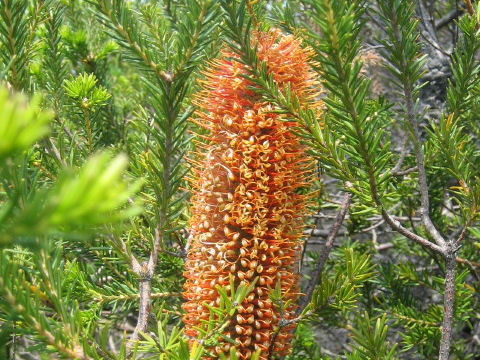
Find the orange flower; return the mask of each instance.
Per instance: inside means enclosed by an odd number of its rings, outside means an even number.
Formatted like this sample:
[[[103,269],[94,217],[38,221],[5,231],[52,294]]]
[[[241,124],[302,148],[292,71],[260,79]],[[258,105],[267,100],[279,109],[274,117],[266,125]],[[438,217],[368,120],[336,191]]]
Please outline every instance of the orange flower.
[[[300,194],[297,190],[309,184],[312,163],[296,136],[291,131],[294,124],[285,120],[285,116],[275,113],[274,106],[261,100],[260,96],[250,88],[251,84],[244,76],[247,72],[242,64],[234,60],[237,56],[225,50],[220,59],[214,61],[203,82],[203,90],[196,100],[199,110],[196,123],[208,130],[207,142],[197,160],[192,160],[195,174],[192,184],[193,191],[190,226],[191,242],[185,274],[184,311],[185,334],[194,338],[198,336],[195,327],[202,327],[202,320],[208,320],[210,314],[205,304],[218,307],[220,299],[215,286],[229,287],[229,276],[233,274],[235,285],[248,284],[258,277],[255,287],[239,307],[238,313],[231,318],[224,334],[237,342],[238,356],[246,360],[259,348],[262,352],[261,359],[267,359],[271,348],[278,355],[287,355],[294,325],[287,326],[279,333],[274,344],[270,346],[275,328],[280,319],[279,310],[269,297],[269,289],[280,283],[285,303],[291,299],[283,315],[285,320],[292,319],[295,315],[299,276],[297,271],[304,216],[307,212],[308,196]],[[318,94],[312,70],[308,63],[311,52],[301,47],[301,43],[292,36],[283,36],[278,30],[257,34],[259,60],[266,62],[269,72],[281,88],[288,85],[301,101],[313,101]],[[225,341],[210,351],[228,353],[231,344]]]

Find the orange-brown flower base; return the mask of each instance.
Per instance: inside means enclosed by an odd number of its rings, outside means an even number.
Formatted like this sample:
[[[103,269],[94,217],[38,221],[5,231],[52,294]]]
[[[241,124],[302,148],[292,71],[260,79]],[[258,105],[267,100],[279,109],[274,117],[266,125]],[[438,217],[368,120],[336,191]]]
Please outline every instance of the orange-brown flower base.
[[[274,330],[280,319],[279,309],[269,297],[269,288],[274,288],[280,282],[284,303],[289,303],[282,316],[286,320],[293,318],[298,294],[297,264],[304,218],[309,197],[299,193],[298,189],[307,185],[309,181],[311,161],[297,138],[292,132],[293,124],[285,121],[269,103],[262,102],[258,94],[248,88],[251,84],[241,75],[246,74],[243,65],[233,59],[236,55],[224,51],[221,59],[214,62],[197,102],[200,109],[196,122],[209,131],[206,144],[198,144],[203,150],[194,161],[195,176],[192,181],[193,191],[190,226],[191,242],[185,274],[184,311],[185,334],[194,338],[199,336],[195,327],[202,327],[202,320],[208,320],[210,313],[205,304],[218,307],[220,299],[215,287],[219,285],[229,289],[229,276],[233,275],[236,286],[250,283],[258,277],[255,287],[239,307],[238,311],[230,320],[224,334],[236,341],[239,359],[248,360],[257,349],[261,349],[261,359],[268,359],[270,348],[277,355],[287,355],[294,325],[283,328],[271,347]],[[310,100],[315,96],[313,76],[307,61],[310,55],[292,36],[283,36],[277,30],[258,35],[258,58],[267,63],[268,69],[280,86],[290,83],[291,88],[300,99]],[[209,351],[228,354],[231,343],[223,342]]]

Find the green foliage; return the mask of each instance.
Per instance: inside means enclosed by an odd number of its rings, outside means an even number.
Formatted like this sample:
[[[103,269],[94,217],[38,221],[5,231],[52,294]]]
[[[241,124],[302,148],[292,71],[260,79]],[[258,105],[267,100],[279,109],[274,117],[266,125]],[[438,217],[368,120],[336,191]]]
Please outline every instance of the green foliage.
[[[325,165],[329,168],[336,167],[333,171],[340,179],[351,182],[354,186],[351,190],[367,204],[380,206],[382,196],[388,196],[387,186],[390,175],[387,169],[391,155],[385,129],[389,122],[384,114],[385,104],[366,101],[371,84],[361,73],[362,64],[358,58],[360,42],[358,35],[362,24],[361,20],[363,5],[363,1],[343,2],[321,1],[312,3],[311,15],[315,23],[322,31],[322,37],[312,32],[309,33],[309,41],[316,53],[315,59],[319,64],[319,68],[325,80],[324,85],[329,91],[329,96],[324,100],[331,116],[325,117],[324,137],[314,137],[314,144],[321,154],[322,151],[328,153],[323,157],[333,157],[334,160],[328,160]]]
[[[21,251],[10,251],[2,250],[0,265],[0,281],[1,295],[5,300],[1,306],[3,313],[9,314],[10,319],[27,328],[31,328],[38,339],[49,346],[45,347],[46,354],[59,352],[71,358],[82,357],[84,351],[79,342],[81,334],[81,311],[75,303],[69,301],[70,294],[62,292],[62,283],[64,279],[64,263],[61,257],[61,252],[57,250],[51,256],[43,251],[35,256]],[[47,315],[49,311],[54,311],[57,315],[56,319]],[[34,271],[32,267],[36,267],[39,271]]]
[[[392,359],[396,359],[395,354],[395,345],[391,347],[386,340],[388,328],[387,323],[387,318],[385,314],[380,318],[376,319],[374,328],[372,327],[370,318],[367,312],[366,312],[363,319],[358,320],[357,328],[352,328],[352,338],[357,344],[354,351],[358,354],[353,356],[355,358],[372,360],[377,359],[383,359],[387,360]]]
[[[61,175],[55,185],[46,193],[33,198],[32,203],[21,216],[20,224],[27,223],[37,224],[34,228],[30,228],[27,232],[39,232],[50,227],[58,227],[69,226],[73,228],[82,224],[102,224],[126,219],[139,212],[139,207],[131,207],[125,210],[118,210],[137,190],[138,186],[129,187],[122,179],[122,175],[127,165],[127,157],[120,155],[113,159],[107,152],[91,157],[76,174],[68,171]]]
[[[423,53],[430,45],[418,18],[420,2],[405,0],[296,0],[292,1],[188,0],[171,1],[129,0],[0,0],[0,357],[24,350],[40,358],[201,360],[222,340],[233,343],[229,351],[217,358],[238,360],[234,341],[222,334],[253,285],[217,289],[221,304],[209,307],[211,317],[200,326],[198,339],[186,339],[180,322],[183,262],[188,241],[189,195],[187,153],[196,151],[198,128],[189,121],[195,116],[195,98],[203,68],[228,45],[248,68],[252,89],[298,127],[294,129],[319,167],[311,181],[323,191],[311,204],[320,204],[316,217],[305,222],[316,226],[312,242],[306,237],[306,249],[300,265],[303,278],[309,281],[319,259],[316,232],[328,232],[338,201],[337,188],[354,194],[345,227],[341,227],[334,244],[348,244],[334,249],[327,260],[309,303],[291,322],[298,323],[289,360],[344,358],[351,360],[370,359],[437,358],[441,336],[446,269],[443,255],[410,240],[412,236],[433,240],[421,217],[418,154],[424,157],[430,213],[435,227],[448,242],[455,242],[457,261],[451,359],[472,359],[478,351],[472,339],[478,324],[480,241],[477,215],[480,207],[479,148],[480,73],[478,64],[480,4],[448,26],[459,35],[450,58],[451,77],[440,117],[421,108],[429,60]],[[300,101],[287,86],[279,87],[265,65],[257,57],[253,33],[274,26],[303,39],[313,52],[312,65],[323,88],[322,105]],[[151,301],[147,327],[133,346],[129,339],[139,308],[141,287],[152,253],[158,259],[150,275]],[[333,334],[348,332],[351,351],[332,355],[315,330],[319,325]],[[380,96],[367,56],[373,40],[380,70],[392,84]],[[279,310],[287,307],[279,285],[270,291],[270,297]],[[432,9],[444,15],[453,8],[453,2],[432,2]]]
[[[47,111],[41,111],[39,108],[40,99],[37,97],[32,103],[27,105],[25,98],[18,95],[13,97],[9,96],[8,92],[3,86],[0,90],[0,136],[2,139],[0,146],[0,161],[5,161],[10,157],[27,150],[38,140],[47,134],[49,130],[48,125],[53,115]]]
[[[304,314],[308,315],[317,316],[324,320],[330,318],[332,323],[336,321],[335,317],[341,312],[346,313],[353,310],[357,307],[357,302],[361,294],[358,290],[368,281],[373,279],[374,275],[374,266],[371,262],[369,256],[365,254],[356,253],[352,248],[346,248],[338,251],[335,257],[338,261],[335,262],[334,272],[330,275],[324,275],[320,281],[321,285],[317,287],[313,294],[311,303],[304,309]]]
[[[0,168],[0,173],[4,188],[4,198],[6,202],[1,207],[0,227],[2,231],[0,243],[5,244],[21,239],[25,242],[29,237],[47,234],[52,231],[71,231],[79,227],[85,227],[123,220],[138,212],[139,208],[132,206],[125,210],[118,211],[138,189],[138,186],[129,187],[121,176],[127,165],[127,158],[121,155],[114,158],[108,153],[99,154],[88,160],[80,170],[66,169],[59,176],[54,185],[40,187],[35,194],[23,184],[26,180],[17,169],[22,169],[22,158],[30,146],[47,132],[51,113],[39,110],[39,99],[27,105],[21,96],[10,98],[4,89],[1,94],[0,105],[1,120],[0,127],[0,134],[6,141],[2,142],[1,155],[3,162]],[[23,176],[27,176],[26,171]]]
[[[182,337],[182,333],[180,328],[176,326],[170,329],[168,328],[169,316],[162,314],[163,307],[160,307],[158,315],[158,323],[156,333],[144,334],[144,341],[139,345],[138,349],[143,352],[154,352],[157,354],[152,358],[166,360],[172,359],[175,360],[200,360],[205,351],[204,347],[197,343],[190,352],[187,341]]]
[[[379,42],[384,46],[383,54],[390,64],[386,66],[394,78],[394,83],[399,90],[408,89],[413,99],[416,100],[420,89],[418,82],[424,71],[425,60],[426,56],[419,56],[421,45],[419,42],[420,35],[418,31],[418,26],[419,20],[415,18],[415,7],[414,2],[398,0],[378,0],[379,14],[385,24],[390,24],[384,28],[388,38]]]
[[[297,328],[295,332],[295,336],[293,340],[293,350],[291,354],[287,356],[287,359],[304,360],[310,360],[321,359],[321,349],[317,344],[312,329],[307,324],[300,323]]]
[[[9,24],[2,22],[2,50],[13,43],[17,47],[6,52],[0,72],[10,86],[19,91],[35,86],[45,95],[42,104],[38,98],[31,106],[23,106],[24,99],[2,97],[2,133],[10,142],[2,142],[1,157],[10,161],[2,166],[1,218],[2,244],[9,246],[13,243],[34,245],[33,251],[52,252],[51,243],[70,250],[58,256],[67,259],[70,271],[65,271],[65,281],[70,282],[64,305],[79,309],[89,305],[90,311],[80,311],[64,325],[83,331],[73,334],[60,334],[63,318],[56,315],[56,311],[67,311],[56,307],[44,313],[53,314],[57,325],[46,324],[39,329],[28,316],[39,310],[38,299],[27,292],[19,298],[20,302],[2,310],[2,317],[13,312],[27,300],[32,302],[32,312],[19,314],[29,321],[16,328],[8,327],[5,333],[29,331],[39,335],[38,341],[52,345],[50,350],[71,358],[125,358],[129,355],[125,338],[116,354],[109,350],[108,338],[113,335],[99,321],[105,321],[115,328],[138,301],[138,284],[133,275],[128,256],[149,256],[156,229],[160,229],[162,244],[173,250],[184,242],[173,225],[184,218],[184,195],[180,190],[186,169],[182,156],[192,147],[186,132],[187,121],[193,112],[190,102],[198,66],[215,54],[219,12],[215,1],[191,1],[174,7],[180,21],[176,21],[157,4],[134,4],[129,1],[66,2],[58,1],[39,2],[27,10],[27,1],[1,2],[0,7],[3,16],[10,16],[11,7],[15,7],[14,19],[18,24],[18,35],[8,29]],[[164,278],[153,282],[153,297],[179,290],[182,260],[163,253],[158,269]],[[179,359],[191,359],[186,342],[177,349],[179,333],[171,340]],[[46,301],[52,302],[59,297],[42,288],[39,292]],[[50,127],[51,138],[44,138],[53,113],[39,109],[46,105],[54,111]],[[102,335],[98,343],[90,337],[97,328]],[[38,280],[40,286],[46,285],[53,272]],[[17,260],[7,256],[3,264],[17,264]],[[166,305],[178,307],[178,300],[166,301]],[[111,315],[104,320],[98,315],[107,310]],[[42,264],[33,262],[29,266],[36,271]],[[191,358],[199,359],[204,350],[200,349]],[[141,201],[146,211],[139,217]],[[141,198],[138,202],[135,193],[141,188]],[[112,31],[104,37],[104,25]],[[129,153],[130,164],[121,152]],[[27,28],[30,39],[23,40]],[[137,351],[152,351],[147,346]],[[133,175],[137,181],[126,180]],[[114,149],[104,150],[105,144]],[[161,319],[169,322],[170,316]]]
[[[385,265],[381,271],[382,277],[382,282],[387,282],[389,290],[376,299],[383,309],[391,314],[392,318],[395,319],[394,326],[404,326],[406,331],[402,333],[403,343],[403,350],[406,351],[414,347],[421,349],[421,353],[431,357],[435,357],[440,337],[440,329],[443,313],[443,307],[439,304],[426,304],[422,302],[423,296],[421,291],[433,291],[443,294],[444,279],[433,275],[428,270],[417,271],[413,263],[409,262],[398,266]],[[459,321],[467,323],[470,321],[469,315],[474,305],[473,290],[463,284],[469,272],[465,271],[456,278],[456,316]],[[460,352],[462,345],[460,341],[454,350]]]
[[[79,76],[70,80],[66,80],[64,84],[64,88],[67,96],[71,98],[79,108],[86,109],[94,108],[105,104],[109,97],[110,97],[106,90],[101,87],[96,87],[97,80],[94,74],[88,74],[84,73],[79,75]]]
[[[59,118],[61,115],[61,107],[63,103],[63,81],[67,76],[67,68],[61,52],[63,49],[61,40],[60,29],[64,14],[64,9],[61,5],[52,8],[45,22],[45,31],[43,47],[44,55],[38,71],[46,71],[46,79],[41,82],[51,97],[47,101],[48,105],[53,109]]]
[[[478,73],[480,69],[474,58],[480,47],[480,36],[475,17],[463,17],[458,24],[464,38],[454,52],[451,66],[453,78],[447,89],[448,113],[443,115],[438,124],[431,123],[431,145],[439,155],[440,161],[438,165],[441,169],[446,171],[459,182],[450,188],[452,194],[460,208],[465,222],[470,223],[478,217],[478,210],[480,203],[480,182],[478,176],[479,153],[471,129],[477,126],[472,124],[472,116],[471,112],[474,95],[474,90],[479,84]],[[476,10],[478,15],[480,10]]]
[[[2,69],[2,74],[6,79],[15,89],[20,90],[24,87],[28,86],[28,65],[32,58],[33,44],[33,33],[38,17],[39,7],[42,7],[41,2],[34,1],[33,4],[35,8],[29,8],[29,2],[21,0],[7,0],[2,2],[0,9],[0,17],[2,21],[0,23],[0,57]]]

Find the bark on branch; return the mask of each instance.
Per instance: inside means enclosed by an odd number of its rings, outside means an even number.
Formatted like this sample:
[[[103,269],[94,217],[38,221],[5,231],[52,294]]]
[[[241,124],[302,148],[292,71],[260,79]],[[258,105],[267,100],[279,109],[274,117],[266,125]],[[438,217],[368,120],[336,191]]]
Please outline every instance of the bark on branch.
[[[146,331],[148,326],[148,321],[150,316],[152,293],[152,288],[151,283],[158,260],[158,254],[161,248],[162,237],[161,232],[164,222],[162,217],[159,225],[155,230],[155,236],[152,250],[149,257],[148,261],[143,262],[140,266],[136,260],[131,262],[134,271],[139,277],[139,312],[136,326],[129,340],[128,349],[128,353],[130,354],[132,348],[140,338],[140,334]]]
[[[345,193],[340,210],[338,212],[334,222],[330,229],[329,234],[324,247],[317,262],[313,276],[305,291],[306,295],[301,299],[297,313],[297,314],[301,314],[310,301],[314,290],[320,279],[326,261],[333,247],[335,239],[342,224],[344,220],[346,214],[351,204],[352,198],[352,193]]]

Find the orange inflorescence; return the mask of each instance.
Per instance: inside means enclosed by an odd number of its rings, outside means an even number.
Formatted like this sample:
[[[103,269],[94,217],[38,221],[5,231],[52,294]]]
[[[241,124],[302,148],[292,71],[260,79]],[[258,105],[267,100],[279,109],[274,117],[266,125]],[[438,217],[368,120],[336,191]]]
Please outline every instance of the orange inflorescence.
[[[308,196],[300,194],[297,190],[307,185],[311,174],[311,161],[296,136],[291,132],[293,124],[277,113],[272,105],[263,101],[257,93],[250,89],[251,83],[242,75],[246,74],[244,66],[236,61],[233,53],[224,50],[220,59],[215,61],[203,84],[203,92],[196,98],[199,109],[197,123],[209,131],[206,144],[201,145],[203,150],[196,160],[191,160],[196,174],[192,181],[193,191],[190,226],[191,242],[185,274],[184,311],[185,334],[194,338],[198,336],[195,327],[202,327],[202,320],[208,320],[210,313],[205,304],[218,307],[220,299],[215,286],[229,287],[229,277],[234,276],[235,286],[249,283],[258,278],[254,289],[240,306],[238,311],[230,320],[224,334],[237,342],[239,359],[246,360],[259,348],[262,352],[261,359],[267,359],[270,350],[279,355],[288,354],[293,325],[284,327],[271,347],[274,330],[280,318],[279,310],[269,297],[269,288],[274,288],[280,282],[284,303],[292,299],[282,316],[286,320],[293,318],[299,289],[297,269],[303,218],[307,211]],[[259,60],[266,62],[268,69],[280,87],[290,84],[291,89],[301,101],[315,101],[317,85],[308,62],[310,55],[293,36],[284,36],[276,30],[257,35]],[[231,343],[223,342],[210,351],[214,353],[228,353]]]

